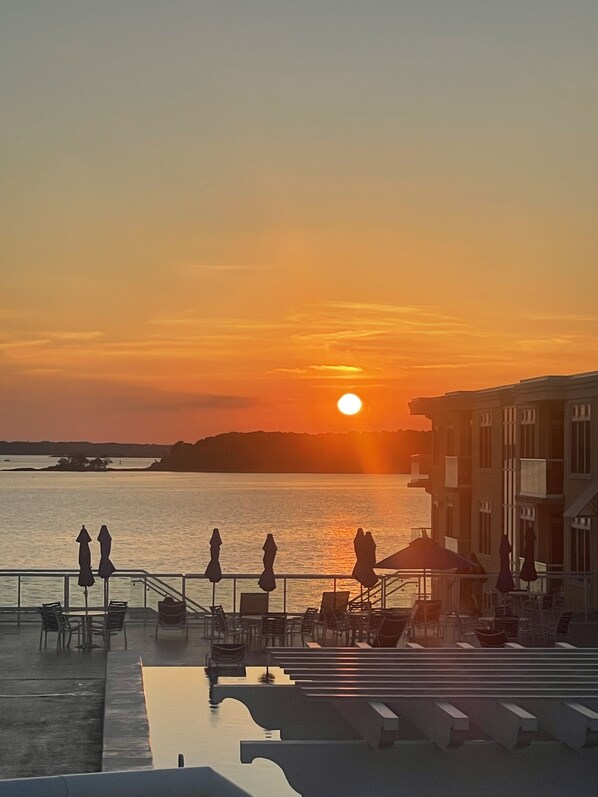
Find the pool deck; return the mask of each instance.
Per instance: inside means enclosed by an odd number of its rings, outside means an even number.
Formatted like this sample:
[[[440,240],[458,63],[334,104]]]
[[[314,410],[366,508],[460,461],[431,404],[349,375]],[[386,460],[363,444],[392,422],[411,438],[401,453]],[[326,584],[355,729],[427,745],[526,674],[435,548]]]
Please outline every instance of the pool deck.
[[[102,768],[102,748],[107,655],[103,647],[81,652],[75,648],[56,651],[55,635],[50,635],[47,648],[39,649],[39,623],[35,621],[21,624],[2,622],[0,629],[0,779],[60,774],[95,772]],[[156,641],[154,621],[132,620],[127,624],[128,650],[141,656],[144,664],[150,666],[203,666],[211,641],[203,637],[203,624],[194,625],[190,628],[188,641],[181,632],[161,632]],[[574,646],[598,646],[598,615],[594,612],[585,625],[579,617],[571,624],[569,639]],[[265,653],[249,653],[247,664],[266,664]],[[112,651],[124,650],[123,638],[120,634],[113,642]],[[433,636],[416,640],[429,646],[436,641]]]

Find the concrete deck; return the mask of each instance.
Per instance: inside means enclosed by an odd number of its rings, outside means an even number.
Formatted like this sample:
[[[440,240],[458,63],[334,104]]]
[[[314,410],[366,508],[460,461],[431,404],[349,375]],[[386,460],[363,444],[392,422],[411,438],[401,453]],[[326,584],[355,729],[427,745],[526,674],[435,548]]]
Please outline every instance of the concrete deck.
[[[54,634],[49,636],[48,647],[39,651],[39,623],[35,621],[20,624],[0,623],[0,778],[10,778],[99,771],[102,766],[102,742],[107,654],[102,647],[83,652],[74,648],[57,652]],[[188,642],[182,632],[161,632],[157,641],[154,637],[155,627],[152,620],[127,623],[128,650],[141,656],[144,664],[154,666],[203,666],[211,641],[203,637],[203,623],[190,628]],[[579,646],[598,646],[598,616],[594,613],[586,626],[579,617],[570,627],[569,642]],[[247,664],[266,664],[265,653],[249,653]],[[125,649],[120,635],[113,640],[112,651]],[[429,645],[439,642],[429,634],[427,638],[417,637],[418,642]]]

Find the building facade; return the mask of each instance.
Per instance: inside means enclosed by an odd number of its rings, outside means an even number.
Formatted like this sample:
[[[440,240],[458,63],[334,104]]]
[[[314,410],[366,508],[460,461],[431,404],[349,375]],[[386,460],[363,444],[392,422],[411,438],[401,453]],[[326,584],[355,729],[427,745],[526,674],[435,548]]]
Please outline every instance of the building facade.
[[[532,528],[536,538],[535,560],[538,573],[546,574],[548,587],[565,589],[568,601],[576,606],[598,604],[597,582],[589,575],[598,571],[598,372],[566,376],[548,376],[485,390],[456,392],[429,398],[417,398],[410,402],[411,413],[429,418],[432,425],[432,454],[428,461],[416,463],[412,485],[424,487],[432,497],[431,534],[437,541],[465,555],[474,551],[489,572],[499,571],[499,543],[504,533],[511,541],[514,573],[519,571],[525,533]],[[487,589],[493,588],[489,578]]]

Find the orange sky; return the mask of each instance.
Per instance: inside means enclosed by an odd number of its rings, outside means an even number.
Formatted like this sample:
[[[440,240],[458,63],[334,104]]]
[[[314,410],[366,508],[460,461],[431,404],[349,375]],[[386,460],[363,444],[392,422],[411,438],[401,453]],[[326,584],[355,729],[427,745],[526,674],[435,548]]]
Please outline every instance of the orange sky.
[[[422,3],[305,2],[143,3],[139,0],[75,5],[64,0],[45,5],[25,1],[0,8],[0,83],[5,123],[0,130],[0,149],[4,153],[0,256],[0,439],[78,439],[171,442],[233,430],[333,431],[416,427],[422,420],[408,415],[410,397],[501,384],[549,373],[569,373],[597,369],[597,193],[595,137],[598,7],[589,2]],[[340,417],[335,401],[346,390],[360,394],[366,405],[358,417]]]

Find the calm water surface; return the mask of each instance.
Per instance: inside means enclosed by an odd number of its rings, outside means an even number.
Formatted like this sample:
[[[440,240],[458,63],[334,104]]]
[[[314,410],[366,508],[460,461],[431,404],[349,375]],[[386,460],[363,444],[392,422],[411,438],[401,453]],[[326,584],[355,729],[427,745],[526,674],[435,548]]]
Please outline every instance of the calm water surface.
[[[259,759],[250,764],[240,763],[240,740],[276,740],[280,738],[279,731],[267,731],[255,724],[247,708],[239,701],[227,699],[217,706],[210,703],[208,681],[203,668],[189,667],[143,667],[143,676],[154,766],[158,768],[176,768],[179,753],[184,754],[186,766],[209,766],[256,797],[293,797],[298,794],[289,785],[282,770],[273,762]],[[265,672],[264,668],[248,667],[245,682],[258,682]],[[277,668],[269,668],[277,683],[289,682],[284,673]],[[220,679],[224,682],[239,679]]]
[[[92,555],[95,565],[98,554],[95,538],[102,523],[107,523],[113,538],[113,560],[117,568],[142,568],[155,572],[203,572],[209,558],[209,537],[213,526],[219,527],[223,541],[221,560],[223,572],[259,573],[262,568],[262,545],[268,532],[273,532],[278,546],[276,568],[280,573],[350,572],[354,564],[353,538],[358,525],[374,533],[380,558],[409,543],[411,526],[429,526],[429,496],[422,491],[407,488],[408,476],[404,475],[196,474],[148,472],[69,473],[1,471],[0,476],[0,568],[77,568],[77,546],[74,541],[83,522],[94,540]]]

